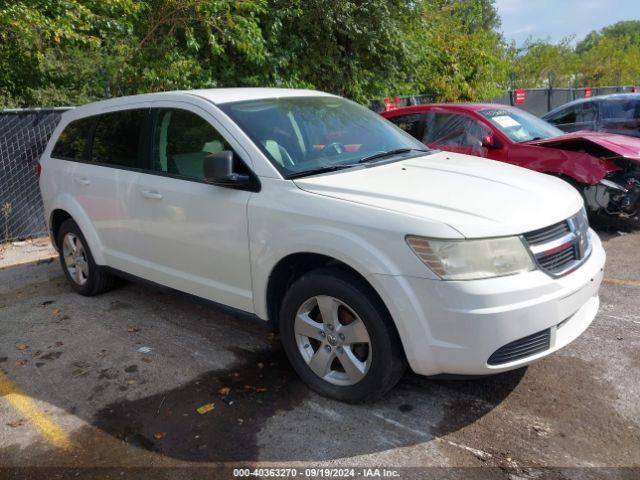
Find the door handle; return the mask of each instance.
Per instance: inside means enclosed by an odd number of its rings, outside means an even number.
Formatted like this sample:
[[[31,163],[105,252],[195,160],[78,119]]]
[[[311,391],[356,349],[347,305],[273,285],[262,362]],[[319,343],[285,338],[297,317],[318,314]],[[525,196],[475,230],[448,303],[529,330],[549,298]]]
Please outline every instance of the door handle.
[[[78,184],[86,186],[90,184],[90,181],[85,178],[81,177],[75,177],[74,179]]]
[[[141,194],[146,198],[153,199],[161,199],[164,197],[159,192],[155,191],[145,190],[141,190]]]

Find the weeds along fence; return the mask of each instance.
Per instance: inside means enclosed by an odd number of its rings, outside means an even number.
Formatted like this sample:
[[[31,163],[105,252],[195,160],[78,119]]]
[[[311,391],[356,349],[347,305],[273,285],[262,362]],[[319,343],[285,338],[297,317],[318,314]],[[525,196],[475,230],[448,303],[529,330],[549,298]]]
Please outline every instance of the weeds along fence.
[[[47,230],[39,188],[36,166],[49,138],[60,119],[61,114],[68,108],[53,108],[49,109],[0,110],[0,243],[47,234]]]

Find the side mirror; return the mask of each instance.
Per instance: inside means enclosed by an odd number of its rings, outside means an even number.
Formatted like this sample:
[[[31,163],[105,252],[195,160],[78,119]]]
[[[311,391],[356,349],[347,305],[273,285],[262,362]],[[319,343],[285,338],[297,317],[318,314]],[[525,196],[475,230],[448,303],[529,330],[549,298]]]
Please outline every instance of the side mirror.
[[[251,179],[248,175],[233,173],[234,155],[232,151],[226,150],[219,152],[213,153],[205,157],[203,164],[203,175],[206,182],[215,185],[236,188],[243,188],[251,185]]]
[[[500,148],[500,144],[499,143],[494,137],[492,134],[488,134],[483,137],[482,142],[482,146],[483,148],[494,149]]]

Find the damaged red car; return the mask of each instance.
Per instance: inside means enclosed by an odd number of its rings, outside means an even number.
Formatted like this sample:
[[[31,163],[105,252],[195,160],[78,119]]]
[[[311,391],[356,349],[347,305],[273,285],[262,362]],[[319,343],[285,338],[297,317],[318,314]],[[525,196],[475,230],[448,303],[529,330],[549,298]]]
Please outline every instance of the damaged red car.
[[[512,107],[494,104],[432,104],[407,107],[383,113],[386,118],[431,148],[468,154],[506,162],[562,178],[579,190],[583,197],[591,218],[615,220],[634,227],[640,227],[640,138],[588,131],[580,131],[567,134],[554,126],[522,110]]]

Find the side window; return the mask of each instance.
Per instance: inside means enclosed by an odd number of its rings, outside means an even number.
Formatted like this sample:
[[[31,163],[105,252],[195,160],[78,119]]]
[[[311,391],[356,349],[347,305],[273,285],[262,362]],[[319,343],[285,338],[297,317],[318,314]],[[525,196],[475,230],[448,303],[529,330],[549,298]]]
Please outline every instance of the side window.
[[[143,162],[144,151],[143,146],[143,126],[148,112],[147,108],[106,113],[98,116],[92,147],[91,162],[127,167],[140,167]]]
[[[154,127],[151,160],[151,171],[172,174],[203,181],[203,161],[210,154],[233,149],[226,141],[214,128],[211,124],[198,115],[187,110],[173,109],[154,109],[152,115]],[[249,173],[245,166],[236,158],[235,172],[240,173]]]
[[[433,144],[466,147],[481,147],[484,136],[491,132],[488,128],[475,120],[464,115],[444,113],[428,113],[423,140],[424,144]]]
[[[597,104],[594,102],[587,102],[582,104],[580,109],[576,113],[576,123],[595,122],[597,115]]]
[[[85,118],[70,122],[62,132],[59,137],[53,149],[52,156],[55,158],[77,160],[86,160],[86,154],[85,150],[87,143],[87,139],[93,123],[93,118]]]
[[[576,123],[577,114],[576,110],[577,110],[576,106],[572,106],[558,112],[556,114],[549,118],[549,122],[557,125],[570,124]]]
[[[414,137],[420,139],[422,126],[422,120],[423,114],[415,113],[417,114],[411,114],[394,117],[388,119],[393,123],[400,128]]]
[[[606,101],[605,106],[605,116],[607,120],[627,121],[640,117],[640,102],[632,99],[624,99],[622,100],[616,99],[612,100]]]

